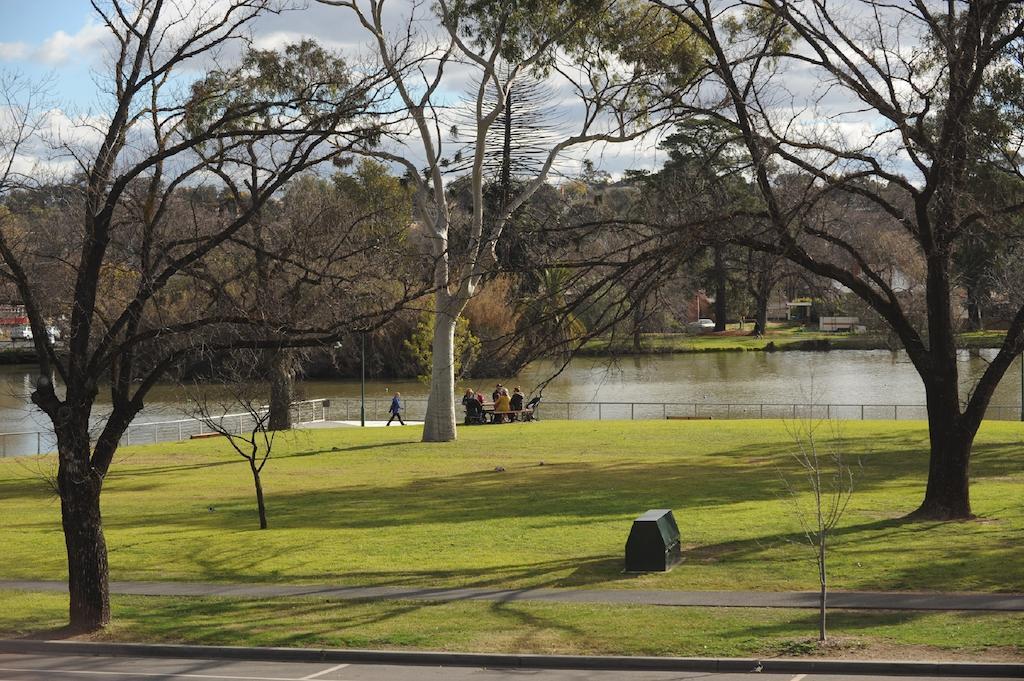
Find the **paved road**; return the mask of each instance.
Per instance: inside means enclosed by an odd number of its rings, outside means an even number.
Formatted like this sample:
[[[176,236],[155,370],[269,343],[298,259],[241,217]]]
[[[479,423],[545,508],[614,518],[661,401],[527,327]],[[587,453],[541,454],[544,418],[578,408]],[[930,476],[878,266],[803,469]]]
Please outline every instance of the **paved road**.
[[[316,663],[261,662],[88,656],[59,656],[0,654],[0,681],[70,681],[86,679],[108,679],[112,681],[188,681],[192,680],[223,681],[522,681],[738,681],[865,681],[869,677],[815,674],[752,674],[693,672],[646,672],[510,669]],[[910,678],[935,679],[940,677],[891,677],[871,676],[872,681],[905,681]],[[980,677],[972,678],[960,677],[961,681],[990,681]]]
[[[817,608],[819,595],[815,592],[688,591],[673,590],[537,588],[533,589],[373,587],[346,587],[334,585],[216,584],[189,582],[110,582],[110,591],[118,594],[190,597],[194,596],[248,598],[313,597],[329,600],[414,600],[440,602],[475,600],[508,602],[519,601],[534,601],[675,606],[804,608]],[[919,610],[945,611],[1024,611],[1024,594],[972,593],[843,592],[834,591],[829,593],[829,605],[835,609]],[[0,580],[0,588],[33,591],[67,592],[66,582],[25,580]]]

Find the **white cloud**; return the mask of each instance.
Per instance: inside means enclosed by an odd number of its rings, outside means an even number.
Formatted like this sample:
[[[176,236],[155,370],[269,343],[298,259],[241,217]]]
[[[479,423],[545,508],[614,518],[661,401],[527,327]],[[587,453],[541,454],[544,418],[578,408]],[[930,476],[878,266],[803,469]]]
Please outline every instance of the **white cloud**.
[[[358,49],[358,44],[324,38],[312,32],[284,31],[271,31],[273,32],[258,34],[253,40],[253,45],[256,49],[265,50],[280,50],[291,44],[296,44],[304,40],[311,39],[317,42],[323,47],[332,51],[353,53]]]
[[[23,42],[0,42],[0,61],[12,61],[24,59],[29,55],[29,46]]]
[[[108,30],[103,26],[93,23],[88,23],[72,35],[61,30],[56,32],[32,52],[32,57],[46,64],[53,66],[63,65],[72,59],[87,55],[97,50],[109,35]]]
[[[102,115],[70,114],[58,107],[47,112],[39,129],[39,136],[49,144],[58,147],[66,145],[72,146],[77,148],[95,146],[102,142],[109,119]]]

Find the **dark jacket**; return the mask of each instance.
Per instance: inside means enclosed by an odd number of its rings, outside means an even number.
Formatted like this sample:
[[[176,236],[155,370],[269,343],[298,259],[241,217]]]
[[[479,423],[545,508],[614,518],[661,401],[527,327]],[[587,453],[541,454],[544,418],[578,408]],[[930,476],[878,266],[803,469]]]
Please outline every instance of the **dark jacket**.
[[[396,414],[402,411],[403,407],[400,398],[396,396],[397,397],[393,397],[390,409],[390,414]]]
[[[524,396],[520,393],[514,393],[511,397],[510,403],[512,411],[521,411],[523,407],[523,402]]]

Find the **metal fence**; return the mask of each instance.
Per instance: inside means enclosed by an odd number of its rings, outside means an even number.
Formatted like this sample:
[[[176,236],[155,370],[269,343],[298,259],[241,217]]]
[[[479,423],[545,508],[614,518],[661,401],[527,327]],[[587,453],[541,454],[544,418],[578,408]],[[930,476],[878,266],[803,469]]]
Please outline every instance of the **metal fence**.
[[[576,420],[639,420],[662,419],[822,419],[849,420],[926,420],[928,411],[924,405],[893,404],[818,404],[796,403],[714,403],[702,402],[680,403],[630,402],[603,402],[597,403],[577,402],[543,401],[539,411],[541,418]],[[987,411],[986,420],[1021,420],[1021,408],[1017,406],[992,406]]]
[[[922,405],[890,404],[729,403],[607,402],[583,402],[543,400],[537,411],[538,418],[560,420],[635,420],[686,419],[808,419],[865,420],[923,420],[927,418],[926,407]],[[359,398],[333,398],[302,401],[292,405],[293,422],[345,421],[359,423],[361,416],[361,406],[365,408],[365,420],[370,421],[386,420],[389,415],[391,398],[368,398],[362,404]],[[203,421],[195,419],[132,424],[120,441],[125,445],[178,441],[212,432]],[[47,430],[0,434],[0,456],[39,454],[55,450],[56,444],[54,434]],[[240,432],[253,427],[253,416],[239,412],[219,417],[220,425],[231,432]],[[992,405],[986,411],[986,420],[1022,421],[1021,406]],[[426,409],[427,398],[403,398],[403,418],[408,421],[423,420]]]
[[[134,423],[127,428],[120,441],[121,445],[146,444],[186,440],[196,436],[215,432],[204,420],[193,418],[166,421]],[[56,439],[53,431],[26,431],[22,432],[0,433],[0,457],[46,453],[56,450]],[[308,423],[326,420],[330,401],[320,400],[308,400],[292,404],[292,418],[294,423]],[[256,419],[249,413],[229,413],[215,417],[218,427],[232,433],[240,433],[253,428]]]
[[[809,418],[847,420],[923,420],[927,418],[926,406],[922,405],[892,404],[823,404],[789,403],[629,402],[586,402],[543,400],[537,411],[538,417],[544,419],[569,420],[645,420],[675,418],[706,419],[801,419]],[[356,398],[331,399],[325,420],[351,421],[360,419],[360,400]],[[366,420],[387,420],[391,400],[371,398],[366,400]],[[986,415],[987,420],[1021,420],[1021,406],[989,406]],[[426,408],[426,398],[403,399],[405,420],[423,420]]]

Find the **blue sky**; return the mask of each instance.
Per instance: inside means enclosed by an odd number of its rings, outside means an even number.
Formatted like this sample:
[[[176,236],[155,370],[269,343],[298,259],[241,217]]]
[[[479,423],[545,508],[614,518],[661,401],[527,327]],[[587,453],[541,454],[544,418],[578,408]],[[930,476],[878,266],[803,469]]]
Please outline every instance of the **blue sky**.
[[[88,107],[95,99],[96,90],[90,70],[96,55],[94,51],[83,53],[75,49],[83,38],[82,29],[96,21],[88,0],[38,0],[34,2],[22,0],[0,0],[0,67],[22,73],[34,80],[51,77],[51,90],[58,103],[78,107]]]
[[[27,41],[40,42],[58,30],[72,31],[81,26],[91,14],[90,3],[86,0],[38,0],[34,3],[23,0],[0,0],[0,15],[4,21],[0,25],[0,41],[5,42]]]

